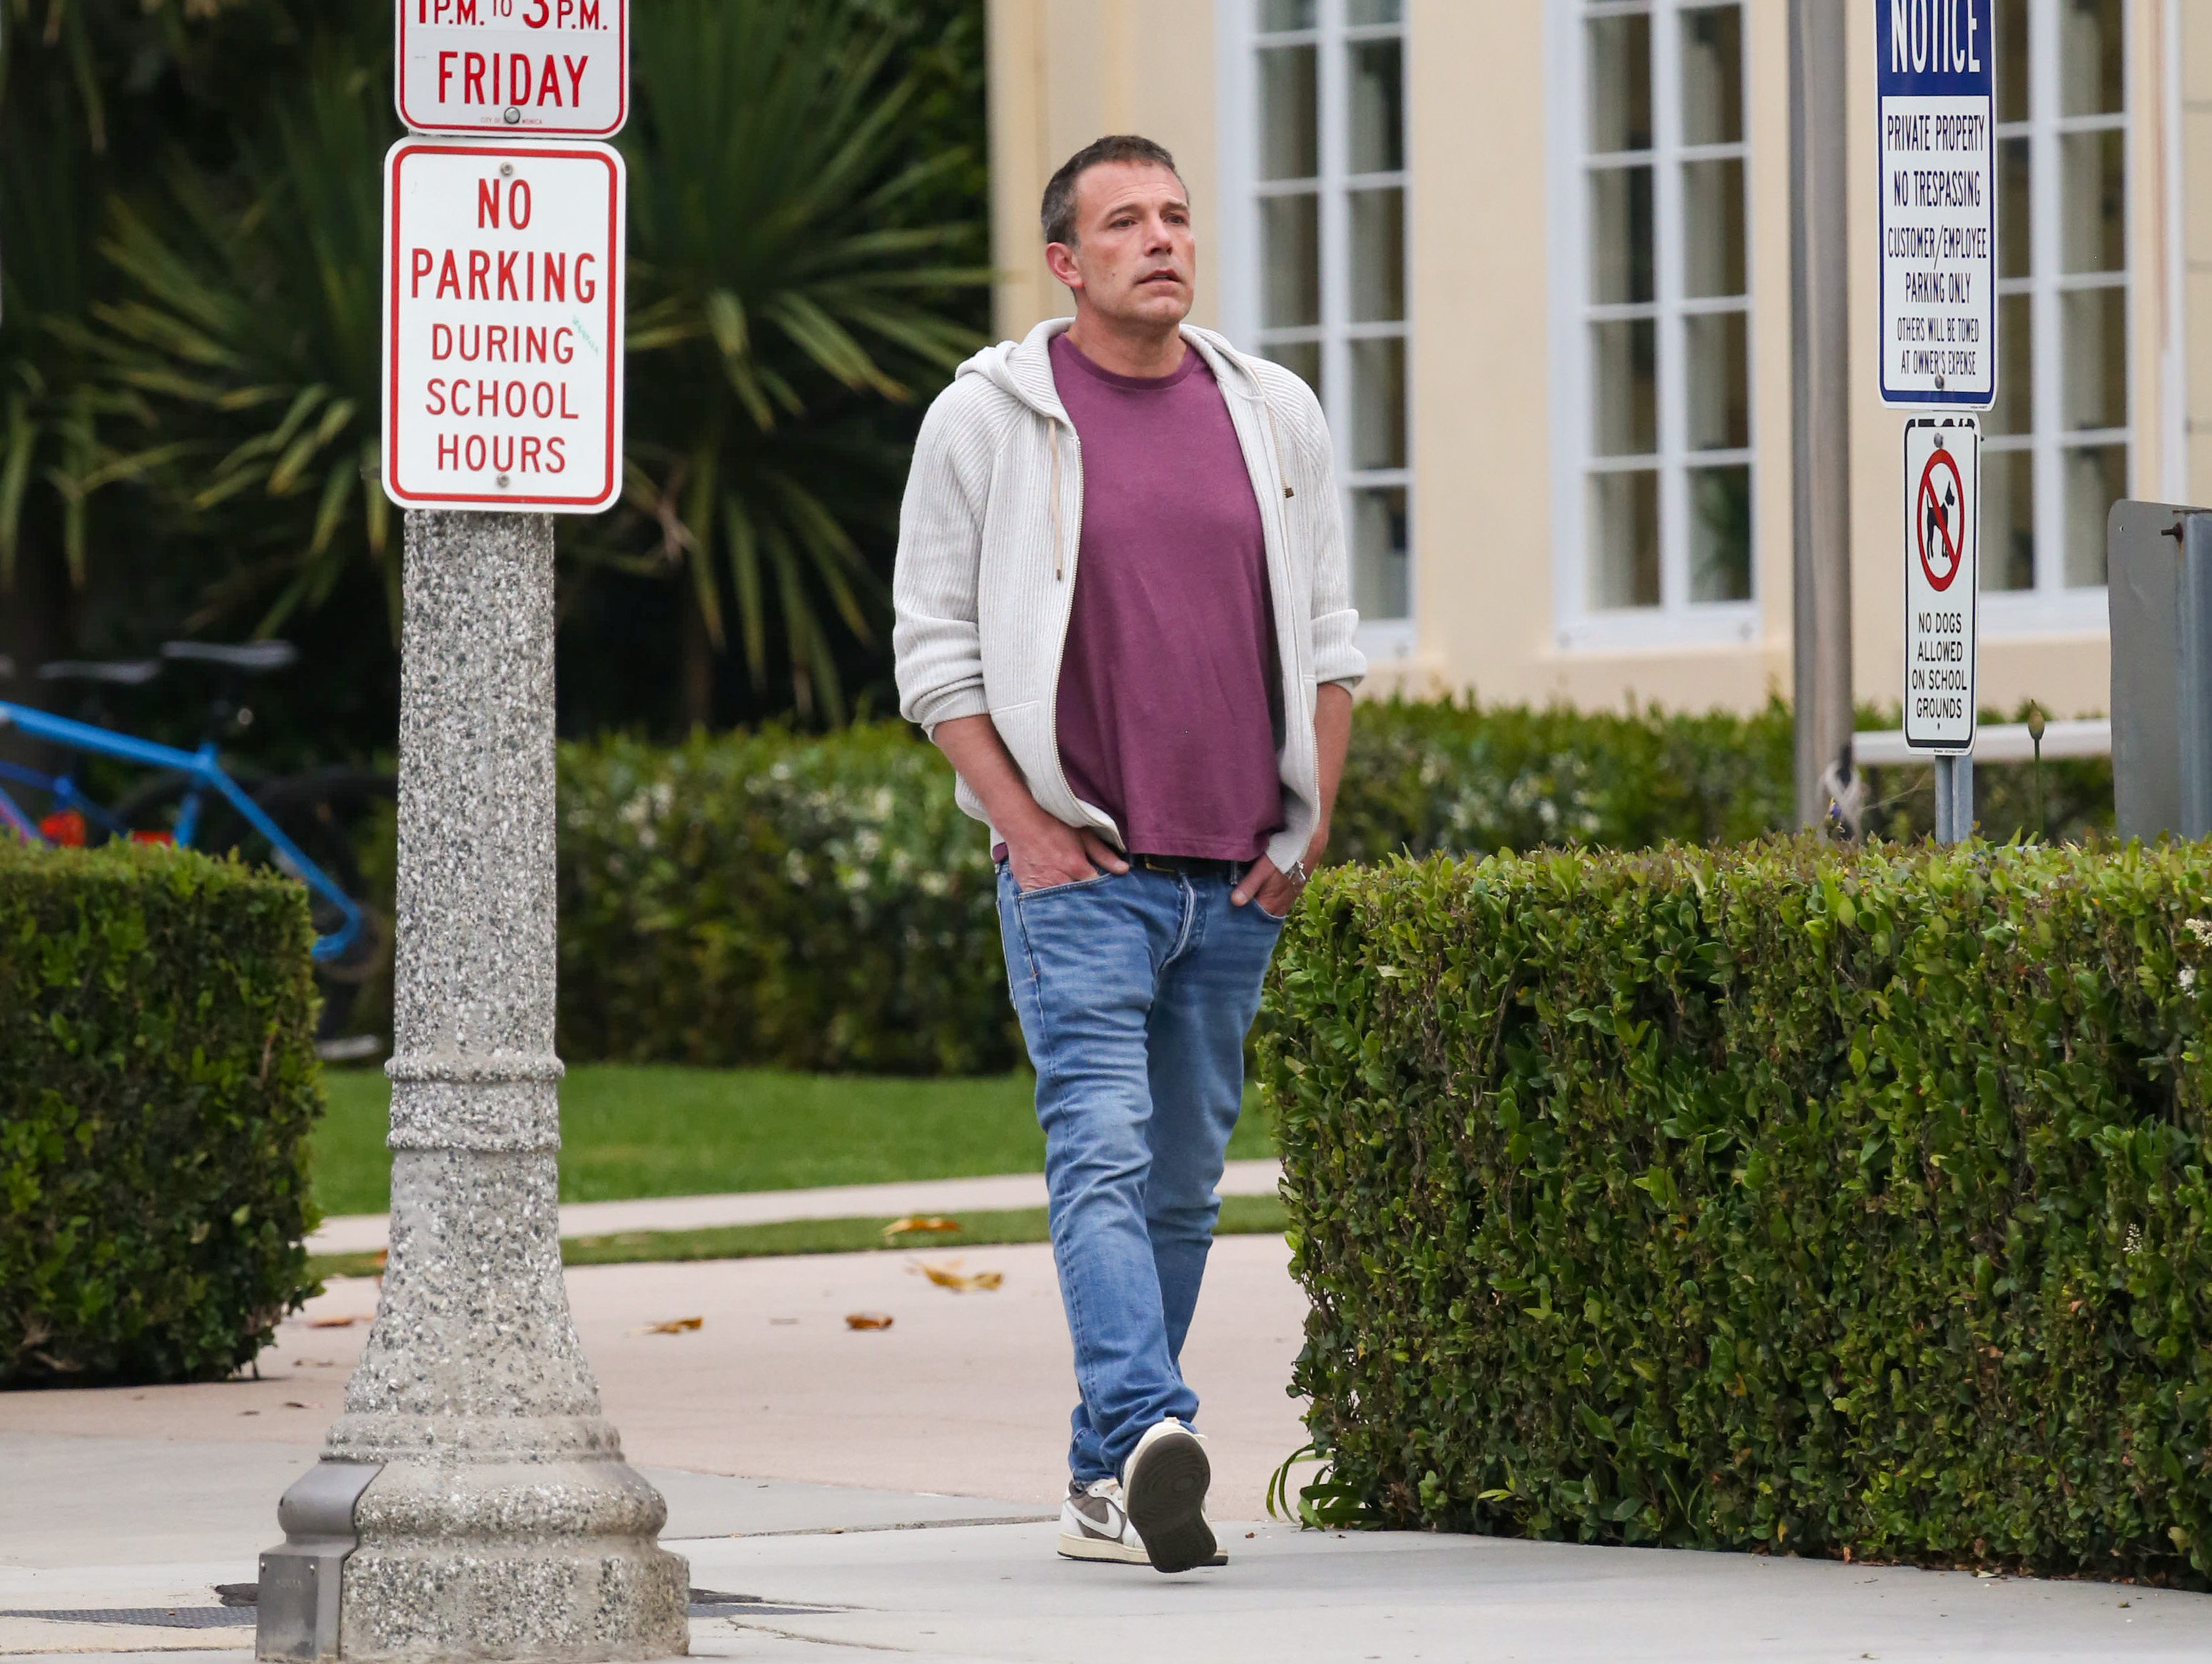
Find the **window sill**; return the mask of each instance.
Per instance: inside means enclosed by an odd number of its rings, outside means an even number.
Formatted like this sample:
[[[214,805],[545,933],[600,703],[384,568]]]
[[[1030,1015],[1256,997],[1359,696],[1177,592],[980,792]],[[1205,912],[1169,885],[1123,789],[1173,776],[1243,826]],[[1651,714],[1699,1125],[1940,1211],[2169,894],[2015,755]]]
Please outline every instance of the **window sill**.
[[[1565,654],[1616,653],[1625,651],[1755,647],[1759,637],[1760,622],[1757,602],[1711,604],[1673,610],[1654,608],[1585,614],[1558,625],[1554,637],[1555,649]]]

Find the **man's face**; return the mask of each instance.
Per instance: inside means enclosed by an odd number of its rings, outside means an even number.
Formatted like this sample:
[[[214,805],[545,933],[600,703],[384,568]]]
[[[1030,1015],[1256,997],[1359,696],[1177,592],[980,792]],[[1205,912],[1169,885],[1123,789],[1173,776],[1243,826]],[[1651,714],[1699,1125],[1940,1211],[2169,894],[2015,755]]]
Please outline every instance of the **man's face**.
[[[1055,276],[1100,314],[1118,320],[1172,328],[1189,314],[1194,300],[1195,245],[1184,187],[1172,171],[1149,162],[1109,162],[1089,168],[1079,179],[1076,194],[1076,245],[1051,244],[1047,257]]]

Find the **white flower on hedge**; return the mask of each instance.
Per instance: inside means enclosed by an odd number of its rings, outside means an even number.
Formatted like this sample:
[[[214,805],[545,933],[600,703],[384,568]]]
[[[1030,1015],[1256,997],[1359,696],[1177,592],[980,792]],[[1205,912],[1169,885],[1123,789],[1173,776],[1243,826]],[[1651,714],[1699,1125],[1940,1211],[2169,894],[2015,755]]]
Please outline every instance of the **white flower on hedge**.
[[[638,844],[647,850],[657,845],[657,832],[652,823],[665,818],[673,806],[673,786],[665,781],[656,781],[632,795],[617,811],[617,818],[635,829]]]
[[[2212,920],[2191,917],[2184,921],[2184,927],[2201,947],[2212,947]]]
[[[2193,989],[2197,980],[2196,971],[2193,968],[2185,967],[2180,969],[2178,974],[2178,980],[2179,987],[2185,991]]]

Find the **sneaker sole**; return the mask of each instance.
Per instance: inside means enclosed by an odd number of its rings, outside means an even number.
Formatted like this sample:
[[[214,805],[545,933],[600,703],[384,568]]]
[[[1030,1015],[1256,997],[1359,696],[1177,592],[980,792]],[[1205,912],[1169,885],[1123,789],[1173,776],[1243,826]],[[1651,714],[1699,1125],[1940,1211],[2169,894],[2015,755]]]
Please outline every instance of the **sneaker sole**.
[[[1131,1564],[1150,1566],[1151,1561],[1147,1552],[1096,1539],[1077,1538],[1063,1534],[1059,1540],[1058,1554],[1062,1558],[1097,1564]],[[1227,1552],[1218,1547],[1209,1558],[1199,1564],[1208,1569],[1224,1567],[1231,1563]]]
[[[1062,1532],[1058,1538],[1058,1552],[1061,1557],[1081,1561],[1144,1564],[1149,1564],[1149,1557],[1145,1552],[1109,1539],[1085,1536]]]
[[[1209,1564],[1218,1551],[1217,1542],[1202,1511],[1210,1482],[1210,1464],[1200,1442],[1191,1434],[1177,1431],[1156,1440],[1146,1451],[1127,1486],[1127,1515],[1146,1546],[1152,1565],[1163,1573],[1176,1573]]]

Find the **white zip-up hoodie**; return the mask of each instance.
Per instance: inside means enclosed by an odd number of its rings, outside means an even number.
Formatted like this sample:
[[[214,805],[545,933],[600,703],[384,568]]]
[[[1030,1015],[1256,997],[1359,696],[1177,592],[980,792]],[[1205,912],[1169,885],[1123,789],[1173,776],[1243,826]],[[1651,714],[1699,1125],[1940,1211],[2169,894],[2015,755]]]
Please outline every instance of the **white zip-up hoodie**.
[[[919,436],[903,503],[894,583],[896,665],[902,714],[930,732],[943,721],[988,713],[1041,808],[1069,825],[1091,829],[1119,847],[1121,835],[1109,814],[1074,796],[1062,767],[1055,734],[1059,678],[1073,592],[1085,495],[1080,443],[1054,386],[1048,344],[1073,320],[1060,318],[972,356],[930,407]],[[1280,870],[1304,856],[1318,819],[1318,762],[1314,715],[1318,685],[1358,683],[1367,665],[1358,648],[1332,449],[1320,405],[1306,383],[1279,365],[1241,355],[1217,333],[1185,325],[1182,337],[1206,361],[1224,397],[1261,512],[1283,687],[1284,738],[1279,755],[1285,823],[1266,852]],[[975,819],[988,817],[964,780],[956,799]],[[1141,677],[1147,667],[1132,664],[1119,673]]]

